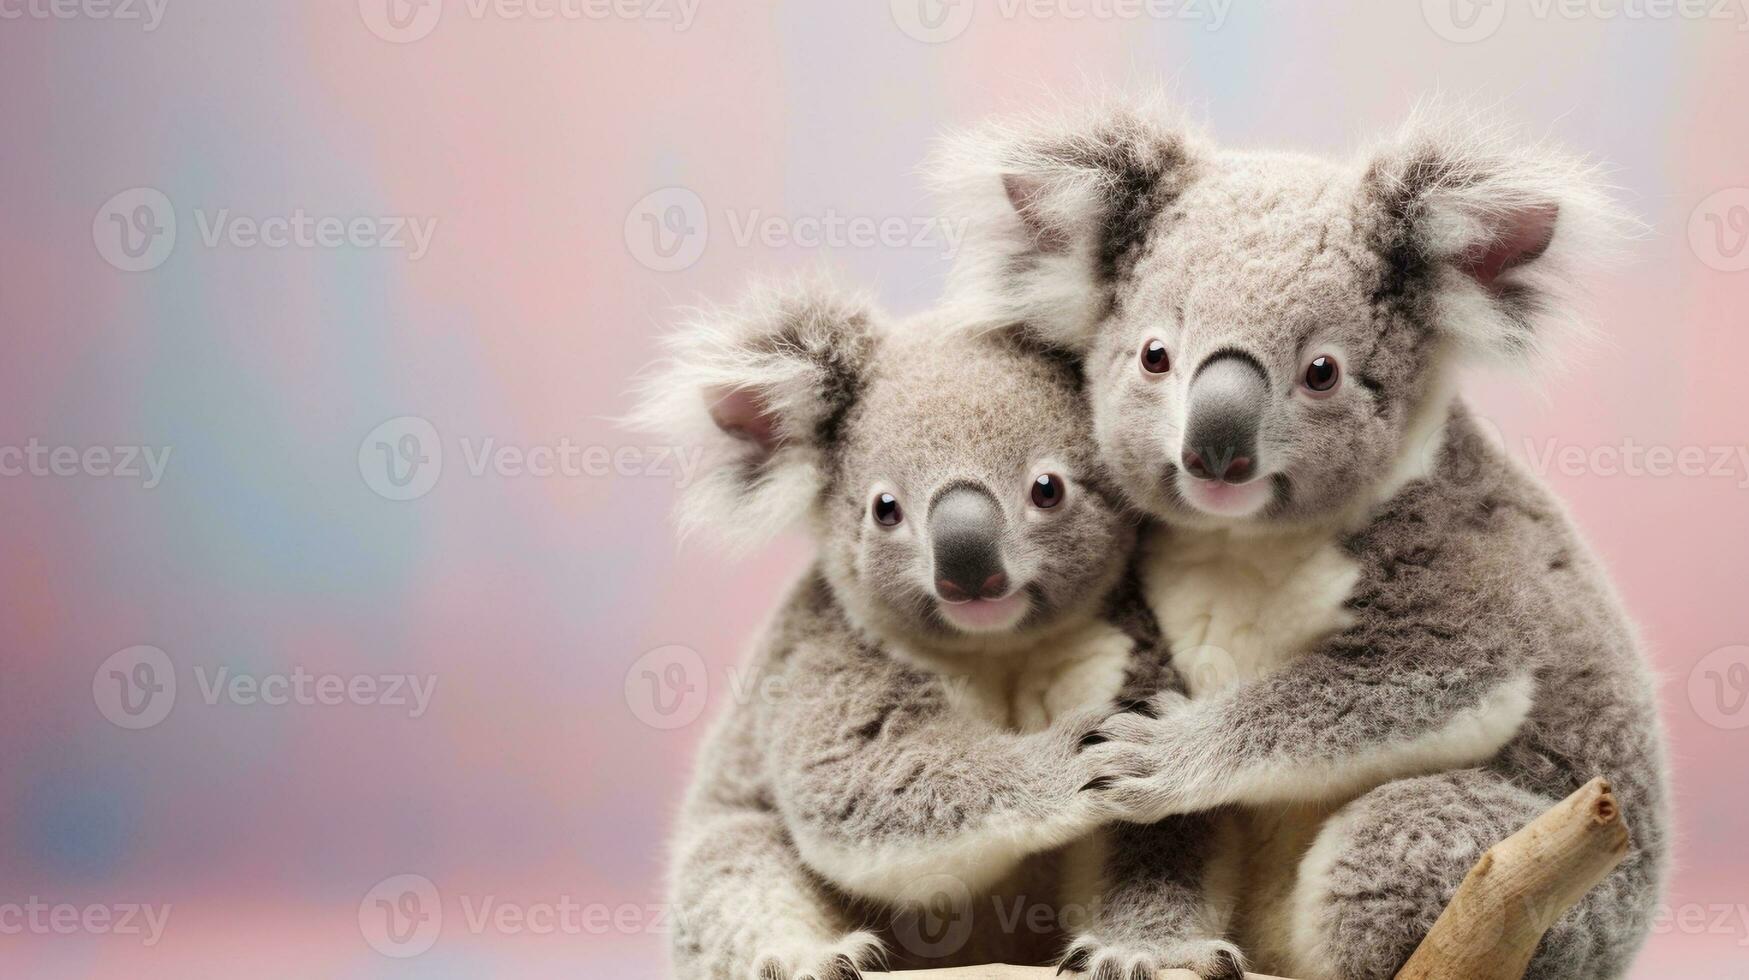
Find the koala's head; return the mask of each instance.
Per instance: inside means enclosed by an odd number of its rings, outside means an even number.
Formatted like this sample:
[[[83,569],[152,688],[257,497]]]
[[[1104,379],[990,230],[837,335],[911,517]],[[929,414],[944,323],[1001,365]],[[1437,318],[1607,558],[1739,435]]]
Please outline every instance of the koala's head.
[[[955,275],[955,292],[1017,321],[1084,357],[1100,447],[1120,486],[1137,505],[1176,524],[1262,528],[1330,521],[1370,502],[1432,460],[1449,406],[1452,366],[1469,356],[1528,358],[1569,315],[1562,284],[1624,226],[1590,168],[1543,147],[1517,148],[1485,129],[1413,119],[1395,138],[1350,160],[1220,151],[1148,105],[1102,107],[1081,117],[993,125],[950,141],[935,174],[971,231]]]
[[[862,300],[819,285],[761,289],[733,310],[701,314],[673,339],[669,366],[652,379],[642,418],[705,448],[702,477],[684,492],[680,514],[683,530],[703,526],[746,541],[805,518],[819,546],[821,566],[840,601],[858,623],[883,637],[962,651],[997,648],[1096,614],[1126,565],[1135,541],[1134,521],[1098,467],[1079,371],[1073,361],[1016,330],[949,330],[943,312],[895,325]]]

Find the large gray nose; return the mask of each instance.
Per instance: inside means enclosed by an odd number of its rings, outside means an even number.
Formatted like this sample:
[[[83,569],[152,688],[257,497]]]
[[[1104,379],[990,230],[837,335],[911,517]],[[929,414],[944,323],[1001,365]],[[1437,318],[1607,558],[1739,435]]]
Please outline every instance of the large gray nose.
[[[986,488],[974,484],[959,484],[938,495],[931,505],[928,526],[933,545],[934,571],[937,593],[944,599],[955,602],[999,597],[1007,591],[1008,584],[1001,556],[1000,542],[1003,525],[1002,513],[996,500]]]
[[[1190,386],[1182,460],[1185,470],[1197,479],[1244,483],[1258,470],[1257,447],[1258,435],[1269,390],[1265,371],[1256,359],[1239,351],[1221,351],[1205,361],[1194,376]]]

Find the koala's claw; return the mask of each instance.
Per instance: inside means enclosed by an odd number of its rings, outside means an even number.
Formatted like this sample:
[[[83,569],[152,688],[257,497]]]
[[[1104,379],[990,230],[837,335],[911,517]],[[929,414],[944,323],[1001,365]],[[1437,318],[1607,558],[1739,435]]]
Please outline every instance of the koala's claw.
[[[1158,946],[1151,944],[1125,945],[1084,938],[1077,941],[1066,954],[1057,972],[1081,974],[1092,980],[1152,980],[1162,971],[1176,969],[1189,970],[1204,980],[1244,980],[1243,959],[1236,946],[1223,940],[1189,940]]]
[[[1078,748],[1085,748],[1107,742],[1111,739],[1102,731],[1095,730],[1083,736],[1078,743]]]
[[[1093,952],[1092,946],[1076,946],[1068,952],[1056,972],[1059,977],[1066,972],[1082,972],[1092,958]]]
[[[1095,778],[1084,785],[1080,788],[1080,792],[1097,791],[1108,789],[1115,784],[1117,777],[1108,775],[1103,775]]]
[[[864,980],[861,968],[872,967],[880,957],[880,944],[870,936],[858,933],[831,947],[784,954],[768,954],[760,958],[754,974],[755,980]]]
[[[1214,972],[1206,972],[1201,974],[1203,980],[1245,980],[1245,972],[1239,957],[1231,951],[1224,949],[1217,951]]]

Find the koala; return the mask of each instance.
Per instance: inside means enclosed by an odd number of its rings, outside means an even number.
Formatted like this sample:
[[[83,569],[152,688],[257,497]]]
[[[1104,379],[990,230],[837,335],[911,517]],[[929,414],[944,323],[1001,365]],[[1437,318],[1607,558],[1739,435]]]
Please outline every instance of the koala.
[[[1207,859],[1216,825],[1201,813],[1103,831],[1111,816],[1080,787],[1097,775],[1078,753],[1095,728],[1180,684],[1160,650],[1157,627],[1140,595],[1134,557],[1139,525],[1098,464],[1078,368],[1014,329],[950,330],[951,310],[891,322],[864,299],[815,282],[763,287],[734,309],[700,315],[677,336],[634,421],[707,448],[701,475],[678,505],[682,529],[715,528],[744,543],[799,521],[811,532],[817,556],[757,641],[734,702],[710,731],[678,821],[670,889],[678,923],[672,949],[678,976],[716,980],[846,980],[890,956],[894,968],[1050,962],[1107,977],[1182,966],[1209,978],[1239,976],[1237,949],[1224,939],[1230,890]]]
[[[1532,363],[1576,317],[1575,275],[1598,265],[1631,224],[1611,203],[1594,167],[1456,113],[1419,110],[1397,134],[1349,160],[1220,149],[1153,99],[1100,100],[1090,109],[995,122],[948,138],[929,171],[970,234],[950,280],[950,294],[1081,358],[1099,452],[1124,498],[1159,522],[1143,542],[1143,586],[1188,697],[1170,693],[1101,727],[1081,757],[1100,772],[1085,790],[1136,824],[1202,811],[1228,814],[1243,849],[1233,935],[1260,970],[1299,978],[1390,978],[1407,959],[1482,852],[1597,775],[1607,777],[1633,828],[1631,856],[1548,932],[1527,973],[1531,978],[1619,977],[1648,933],[1670,856],[1665,750],[1652,677],[1615,591],[1556,499],[1492,440],[1455,391],[1458,370]]]

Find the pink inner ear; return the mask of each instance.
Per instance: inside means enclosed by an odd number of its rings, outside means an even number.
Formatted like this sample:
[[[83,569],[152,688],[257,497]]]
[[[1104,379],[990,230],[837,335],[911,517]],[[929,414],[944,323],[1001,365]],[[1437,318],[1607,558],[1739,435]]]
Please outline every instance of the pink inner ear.
[[[736,438],[752,442],[765,452],[771,452],[777,445],[777,419],[765,402],[755,390],[747,388],[713,389],[706,398],[712,420],[724,432]]]
[[[1494,288],[1497,281],[1507,271],[1536,259],[1549,247],[1555,231],[1559,210],[1555,203],[1526,206],[1506,213],[1499,217],[1493,239],[1466,252],[1460,261],[1464,271],[1486,288]]]

